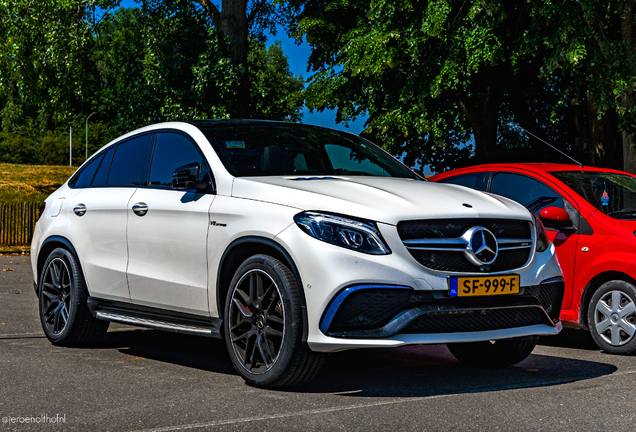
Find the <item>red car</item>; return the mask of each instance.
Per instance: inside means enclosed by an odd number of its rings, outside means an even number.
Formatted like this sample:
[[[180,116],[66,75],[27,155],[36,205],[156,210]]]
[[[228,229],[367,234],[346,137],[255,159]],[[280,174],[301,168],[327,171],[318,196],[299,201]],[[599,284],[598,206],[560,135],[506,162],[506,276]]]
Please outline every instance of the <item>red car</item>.
[[[454,170],[433,176],[430,180],[464,186],[509,198],[522,204],[541,219],[554,246],[565,277],[565,293],[560,319],[567,325],[588,328],[596,344],[608,353],[626,354],[636,350],[636,176],[620,171],[565,164],[519,163],[515,164],[489,164]]]

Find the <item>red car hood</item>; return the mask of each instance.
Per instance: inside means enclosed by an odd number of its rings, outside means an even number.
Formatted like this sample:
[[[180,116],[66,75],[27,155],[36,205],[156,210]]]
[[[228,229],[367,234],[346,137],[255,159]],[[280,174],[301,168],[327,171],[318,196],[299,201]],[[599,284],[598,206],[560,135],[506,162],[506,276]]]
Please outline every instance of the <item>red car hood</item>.
[[[624,225],[625,225],[631,229],[636,230],[636,220],[618,220]]]

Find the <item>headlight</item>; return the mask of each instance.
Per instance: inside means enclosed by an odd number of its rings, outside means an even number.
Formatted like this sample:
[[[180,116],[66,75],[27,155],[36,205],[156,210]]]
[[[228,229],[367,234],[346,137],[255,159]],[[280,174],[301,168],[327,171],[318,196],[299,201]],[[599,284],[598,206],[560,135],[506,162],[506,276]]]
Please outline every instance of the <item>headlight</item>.
[[[310,236],[328,243],[360,252],[374,255],[391,254],[390,249],[385,244],[376,226],[373,222],[360,220],[355,220],[335,215],[312,212],[303,212],[294,216],[294,220],[299,227]]]
[[[550,244],[550,242],[548,238],[543,224],[537,216],[533,214],[534,224],[535,222],[536,238],[536,251],[541,252],[546,251]]]

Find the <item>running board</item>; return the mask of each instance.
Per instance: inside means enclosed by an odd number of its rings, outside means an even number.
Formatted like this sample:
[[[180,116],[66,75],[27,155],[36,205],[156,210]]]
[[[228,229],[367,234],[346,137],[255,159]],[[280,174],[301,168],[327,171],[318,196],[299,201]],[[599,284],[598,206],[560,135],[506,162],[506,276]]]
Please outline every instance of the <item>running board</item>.
[[[91,297],[87,302],[89,309],[95,318],[102,320],[171,332],[216,338],[221,338],[220,330],[222,323],[221,319],[177,312],[173,311],[136,305],[108,300],[98,299]]]
[[[97,312],[95,317],[102,320],[120,323],[166,331],[200,336],[221,338],[220,334],[218,330],[213,328],[208,328],[165,322],[149,319],[128,316],[105,312]]]

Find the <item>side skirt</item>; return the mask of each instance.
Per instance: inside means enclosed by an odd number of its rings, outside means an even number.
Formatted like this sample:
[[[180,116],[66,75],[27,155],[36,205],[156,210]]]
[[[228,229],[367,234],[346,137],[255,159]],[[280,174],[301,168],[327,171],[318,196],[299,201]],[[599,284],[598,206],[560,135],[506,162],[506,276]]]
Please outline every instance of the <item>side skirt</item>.
[[[90,297],[87,301],[87,305],[93,316],[98,319],[171,332],[216,338],[221,338],[222,319],[178,312],[121,302]]]

